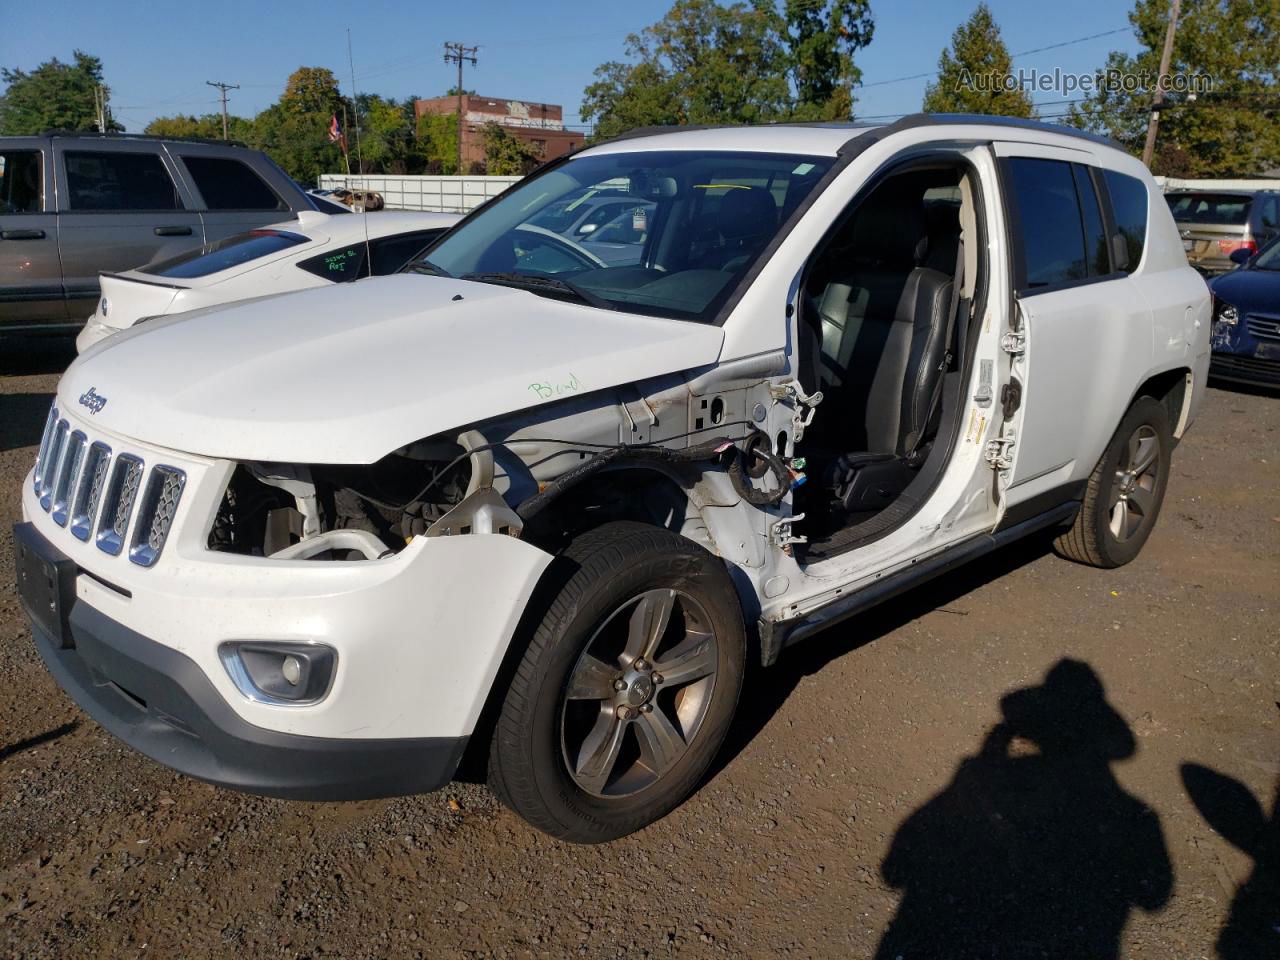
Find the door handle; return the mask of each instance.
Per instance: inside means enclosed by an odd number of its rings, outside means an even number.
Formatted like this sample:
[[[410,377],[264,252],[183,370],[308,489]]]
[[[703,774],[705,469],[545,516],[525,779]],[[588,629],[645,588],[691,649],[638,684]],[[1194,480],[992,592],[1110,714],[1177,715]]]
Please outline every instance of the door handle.
[[[16,230],[6,230],[0,231],[0,239],[11,240],[27,240],[42,239],[46,237],[46,232],[42,229],[20,229]]]
[[[190,236],[193,232],[191,226],[161,226],[154,228],[154,234],[158,236]]]

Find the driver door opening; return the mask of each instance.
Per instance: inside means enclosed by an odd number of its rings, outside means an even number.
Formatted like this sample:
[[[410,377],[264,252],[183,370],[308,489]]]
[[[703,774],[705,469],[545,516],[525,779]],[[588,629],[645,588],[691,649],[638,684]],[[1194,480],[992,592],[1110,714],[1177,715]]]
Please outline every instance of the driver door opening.
[[[794,513],[806,515],[802,525],[809,541],[797,551],[801,563],[820,561],[877,539],[901,524],[927,500],[949,458],[958,425],[966,347],[972,342],[973,296],[984,276],[976,173],[959,155],[915,161],[895,170],[854,201],[817,248],[802,279],[798,331],[798,378],[806,394],[821,390],[823,398],[795,453],[805,458],[809,482],[795,490]]]

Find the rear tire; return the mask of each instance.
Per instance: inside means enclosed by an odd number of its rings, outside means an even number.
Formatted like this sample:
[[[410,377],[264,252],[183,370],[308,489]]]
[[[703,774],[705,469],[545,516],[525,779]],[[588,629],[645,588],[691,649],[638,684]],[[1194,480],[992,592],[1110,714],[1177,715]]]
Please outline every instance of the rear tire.
[[[548,599],[502,704],[489,755],[489,784],[499,797],[530,824],[559,839],[585,843],[604,842],[634,832],[667,814],[696,788],[725,738],[738,701],[746,658],[746,636],[737,595],[723,562],[689,540],[665,530],[636,523],[611,523],[577,537],[555,561],[562,583]]]
[[[1164,405],[1150,397],[1141,397],[1132,404],[1088,481],[1080,510],[1070,530],[1058,537],[1054,546],[1059,555],[1076,562],[1102,568],[1113,568],[1131,562],[1141,550],[1155,525],[1167,486],[1171,460],[1172,438],[1168,413]]]

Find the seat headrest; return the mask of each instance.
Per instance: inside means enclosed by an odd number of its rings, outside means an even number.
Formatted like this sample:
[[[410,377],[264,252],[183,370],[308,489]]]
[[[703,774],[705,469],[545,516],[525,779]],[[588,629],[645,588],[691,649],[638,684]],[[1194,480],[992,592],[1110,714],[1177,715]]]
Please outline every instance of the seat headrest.
[[[917,247],[924,233],[924,216],[919,193],[912,190],[898,190],[883,188],[873,194],[855,213],[855,220],[850,239],[850,253],[858,260],[878,263],[888,267],[909,269],[917,264]]]
[[[960,210],[957,204],[942,202],[932,202],[925,205],[926,237],[926,244],[921,261],[922,265],[950,275],[955,271],[960,234]]]
[[[736,187],[731,189],[721,198],[717,220],[720,234],[726,240],[736,240],[772,234],[776,226],[777,206],[771,194],[761,189],[753,187]]]

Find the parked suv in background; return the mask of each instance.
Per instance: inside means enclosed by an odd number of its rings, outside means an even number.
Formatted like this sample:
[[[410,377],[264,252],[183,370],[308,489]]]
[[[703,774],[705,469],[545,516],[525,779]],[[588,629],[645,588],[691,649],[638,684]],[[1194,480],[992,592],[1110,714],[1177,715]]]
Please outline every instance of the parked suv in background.
[[[1240,249],[1254,255],[1280,233],[1280,191],[1215,190],[1211,191],[1179,191],[1170,191],[1165,196],[1180,234],[1189,264],[1204,273],[1215,274],[1231,270],[1236,266],[1230,255]]]
[[[53,134],[27,137],[0,137],[0,333],[82,324],[100,295],[98,273],[126,270],[283,219],[290,213],[316,209],[309,197],[263,153],[223,142],[167,139],[117,134]]]
[[[822,628],[1033,531],[1052,532],[1064,557],[1103,568],[1133,561],[1156,524],[1176,442],[1196,417],[1209,362],[1209,290],[1185,259],[1170,213],[1146,167],[1112,143],[1065,128],[1007,118],[930,115],[879,127],[822,124],[639,132],[559,159],[486,204],[433,243],[406,272],[169,318],[82,355],[61,378],[33,470],[22,483],[17,578],[39,652],[62,687],[109,731],[149,756],[198,778],[252,792],[298,798],[343,799],[429,791],[449,782],[470,743],[500,798],[542,830],[573,841],[607,841],[658,819],[697,787],[731,726],[748,658],[768,667],[792,644],[846,642]],[[553,204],[618,181],[653,207],[629,227],[642,235],[634,260],[619,264],[555,253],[530,221]],[[980,613],[999,635],[1002,608]]]

